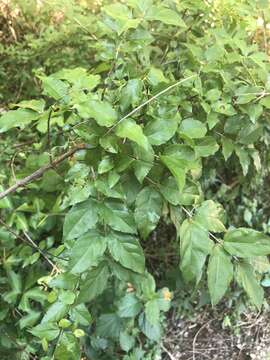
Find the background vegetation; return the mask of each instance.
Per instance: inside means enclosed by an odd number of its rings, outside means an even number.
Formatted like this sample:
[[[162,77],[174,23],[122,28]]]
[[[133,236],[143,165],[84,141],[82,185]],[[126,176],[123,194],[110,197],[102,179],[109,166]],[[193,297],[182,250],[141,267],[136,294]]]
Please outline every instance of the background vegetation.
[[[170,307],[179,316],[192,317],[196,308],[212,304],[230,310],[225,319],[229,323],[250,306],[253,312],[268,308],[263,288],[270,285],[269,264],[267,256],[270,252],[269,237],[269,126],[270,93],[269,70],[269,1],[205,1],[201,0],[169,1],[135,0],[95,3],[91,1],[16,1],[1,1],[0,99],[1,103],[0,134],[1,165],[0,170],[1,192],[18,183],[17,192],[0,193],[1,223],[0,233],[1,269],[0,354],[3,359],[89,359],[156,359],[161,355],[162,335]],[[23,184],[17,182],[44,166],[48,168]]]

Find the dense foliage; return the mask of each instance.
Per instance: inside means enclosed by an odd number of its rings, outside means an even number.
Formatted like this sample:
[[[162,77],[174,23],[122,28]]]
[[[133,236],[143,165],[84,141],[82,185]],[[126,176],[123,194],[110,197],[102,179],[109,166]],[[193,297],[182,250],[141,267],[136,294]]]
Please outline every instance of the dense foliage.
[[[243,289],[254,306],[260,310],[265,300],[261,280],[266,284],[269,267],[267,256],[270,252],[269,226],[264,208],[255,220],[261,199],[265,199],[263,184],[268,175],[268,161],[270,90],[268,56],[251,39],[257,27],[253,1],[241,1],[237,10],[234,1],[214,6],[203,0],[168,1],[129,0],[105,5],[95,15],[76,5],[69,9],[67,18],[53,27],[52,37],[64,40],[64,51],[49,47],[47,28],[44,38],[30,38],[31,50],[35,52],[35,45],[42,51],[41,62],[26,63],[36,67],[35,82],[41,86],[42,95],[32,88],[26,94],[27,99],[35,91],[35,99],[12,103],[0,118],[1,178],[0,209],[1,278],[0,351],[2,358],[79,360],[83,355],[88,359],[154,359],[158,357],[164,319],[173,299],[173,289],[156,285],[154,273],[147,267],[153,232],[161,222],[168,230],[173,225],[176,236],[168,246],[179,258],[171,283],[179,281],[190,290],[201,288],[209,294],[212,305],[218,304],[232,284]],[[17,44],[3,47],[6,54],[15,50],[15,63],[24,57]],[[14,70],[13,57],[7,57],[3,67],[10,77]],[[33,82],[30,73],[18,68],[16,77],[24,77],[27,86]],[[12,86],[1,89],[4,98],[13,91]],[[77,19],[67,34],[63,29],[71,23],[72,15]],[[70,56],[66,38],[75,43]],[[258,192],[257,199],[253,200],[251,192],[255,188]],[[257,8],[260,12],[264,5],[261,1]],[[26,47],[25,54],[31,58]]]

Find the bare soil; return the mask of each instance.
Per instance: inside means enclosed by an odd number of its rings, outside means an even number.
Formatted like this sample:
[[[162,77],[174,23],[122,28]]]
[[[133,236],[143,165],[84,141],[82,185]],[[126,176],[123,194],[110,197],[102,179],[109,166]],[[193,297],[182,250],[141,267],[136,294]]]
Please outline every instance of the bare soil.
[[[202,312],[200,312],[191,320],[181,319],[172,314],[167,327],[167,331],[163,343],[163,355],[162,360],[264,360],[270,360],[270,313],[257,314],[251,313],[243,314],[243,320],[233,327],[224,328],[223,323],[224,314],[217,315],[211,309],[207,309]]]

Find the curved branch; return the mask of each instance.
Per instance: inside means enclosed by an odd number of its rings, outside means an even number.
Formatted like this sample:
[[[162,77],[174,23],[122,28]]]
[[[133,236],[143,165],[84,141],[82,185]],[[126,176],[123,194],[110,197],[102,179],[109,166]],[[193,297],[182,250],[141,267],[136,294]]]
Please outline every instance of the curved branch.
[[[19,188],[24,186],[35,180],[40,178],[45,172],[55,167],[60,163],[72,155],[79,150],[86,149],[86,145],[85,144],[81,144],[71,149],[54,160],[53,161],[37,170],[33,173],[29,175],[24,178],[19,180],[13,185],[7,189],[2,192],[0,192],[0,199],[2,199],[8,195],[14,192]]]

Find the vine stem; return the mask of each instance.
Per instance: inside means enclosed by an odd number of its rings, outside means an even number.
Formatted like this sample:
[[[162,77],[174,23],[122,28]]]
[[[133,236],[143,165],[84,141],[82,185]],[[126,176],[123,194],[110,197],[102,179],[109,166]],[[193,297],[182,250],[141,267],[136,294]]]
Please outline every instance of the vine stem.
[[[139,110],[150,103],[157,99],[159,97],[176,87],[189,80],[196,77],[197,75],[198,74],[194,74],[175,83],[166,88],[159,92],[155,95],[144,102],[127,114],[123,117],[106,132],[105,135],[109,134],[113,129],[123,121],[134,114]]]

